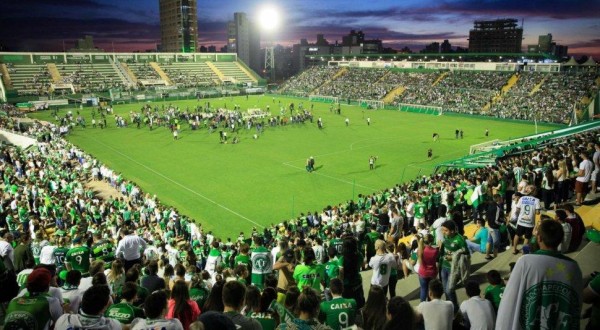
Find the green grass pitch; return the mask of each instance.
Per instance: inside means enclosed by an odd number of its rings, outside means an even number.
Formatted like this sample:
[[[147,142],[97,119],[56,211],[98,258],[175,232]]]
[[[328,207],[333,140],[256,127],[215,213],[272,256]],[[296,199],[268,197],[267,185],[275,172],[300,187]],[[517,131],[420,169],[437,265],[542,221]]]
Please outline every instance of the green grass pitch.
[[[219,132],[209,133],[207,129],[193,131],[183,122],[177,142],[165,126],[155,129],[117,128],[113,117],[107,117],[108,129],[91,128],[91,107],[81,110],[88,125],[86,129],[75,128],[67,139],[139,185],[144,191],[157,195],[162,202],[175,207],[221,237],[235,238],[240,231],[248,232],[254,225],[258,228],[286,220],[308,211],[321,211],[326,205],[334,205],[357,197],[359,193],[368,194],[432,172],[436,164],[466,155],[471,145],[494,139],[503,139],[535,134],[534,123],[520,123],[461,116],[437,116],[385,110],[368,110],[355,106],[342,106],[340,115],[329,112],[330,104],[314,103],[314,123],[290,124],[286,126],[268,127],[258,139],[254,140],[255,129],[239,131],[240,144],[219,144]],[[269,107],[274,116],[279,114],[279,101],[283,105],[304,103],[305,108],[310,108],[310,101],[274,96],[251,96],[247,101],[245,97],[235,97],[165,102],[179,106],[182,110],[211,102],[212,107],[240,105],[241,109]],[[142,104],[115,105],[114,110],[129,120],[129,111],[139,111]],[[311,156],[316,159],[316,171],[308,174],[305,168],[306,159]],[[53,121],[49,111],[32,114],[34,118]],[[377,156],[376,168],[370,171],[368,161],[370,156]],[[464,129],[464,139],[455,139],[454,129]],[[538,125],[539,132],[550,130],[557,126]],[[322,117],[324,128],[318,130],[316,122],[317,117]],[[439,133],[440,139],[435,143],[432,138],[433,131]],[[433,148],[433,158],[428,160],[426,151]],[[486,127],[491,132],[489,137],[484,136]],[[152,106],[161,106],[162,102],[151,102]],[[347,117],[350,122],[349,127],[344,123]],[[59,115],[64,115],[67,110],[60,110]]]

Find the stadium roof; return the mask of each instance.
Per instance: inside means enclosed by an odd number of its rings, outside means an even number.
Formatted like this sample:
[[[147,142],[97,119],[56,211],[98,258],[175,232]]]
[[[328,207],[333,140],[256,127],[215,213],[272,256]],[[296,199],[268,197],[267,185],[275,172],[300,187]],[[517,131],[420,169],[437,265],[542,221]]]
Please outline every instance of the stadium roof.
[[[380,60],[423,60],[434,61],[439,60],[450,61],[454,60],[471,62],[473,61],[480,62],[491,61],[496,62],[514,60],[512,61],[533,60],[537,61],[548,60],[557,60],[557,58],[551,55],[543,53],[396,53],[374,54],[312,54],[308,53],[305,57],[323,58],[333,60],[339,60],[343,58],[349,59]]]
[[[568,66],[577,66],[579,65],[575,59],[574,57],[571,57],[568,62],[567,62],[563,65]]]

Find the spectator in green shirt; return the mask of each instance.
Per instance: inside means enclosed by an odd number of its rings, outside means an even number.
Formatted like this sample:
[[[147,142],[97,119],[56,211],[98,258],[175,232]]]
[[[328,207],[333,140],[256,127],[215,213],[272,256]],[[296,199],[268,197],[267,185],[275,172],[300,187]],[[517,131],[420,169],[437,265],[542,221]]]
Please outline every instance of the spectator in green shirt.
[[[442,231],[444,238],[440,252],[441,264],[442,267],[441,274],[442,281],[447,300],[453,301],[455,312],[458,310],[458,303],[455,290],[450,288],[449,280],[452,267],[451,264],[453,258],[459,254],[469,254],[468,248],[464,238],[458,234],[458,229],[456,223],[452,220],[448,220],[442,224]]]
[[[486,274],[489,285],[485,289],[484,293],[484,297],[491,302],[494,308],[495,312],[497,312],[500,304],[501,298],[503,294],[505,288],[505,284],[501,277],[500,273],[496,270],[491,270]]]
[[[138,286],[133,282],[126,282],[123,287],[121,294],[122,301],[120,303],[114,304],[107,308],[105,315],[107,317],[118,320],[122,324],[131,324],[134,319],[138,317],[143,318],[144,316],[143,310],[133,305],[133,303],[137,297],[137,292]]]
[[[300,265],[297,265],[294,271],[293,277],[299,288],[301,291],[305,286],[311,287],[320,293],[321,291],[321,285],[325,286],[325,269],[324,265],[316,264],[315,261],[315,255],[314,250],[310,247],[306,247],[304,250],[304,263]]]
[[[354,325],[355,321],[357,308],[356,307],[356,301],[353,299],[347,299],[342,297],[343,285],[342,281],[336,278],[331,280],[330,285],[331,293],[333,298],[331,300],[322,302],[320,306],[320,321],[325,322],[325,324],[335,330],[341,329],[345,329]]]

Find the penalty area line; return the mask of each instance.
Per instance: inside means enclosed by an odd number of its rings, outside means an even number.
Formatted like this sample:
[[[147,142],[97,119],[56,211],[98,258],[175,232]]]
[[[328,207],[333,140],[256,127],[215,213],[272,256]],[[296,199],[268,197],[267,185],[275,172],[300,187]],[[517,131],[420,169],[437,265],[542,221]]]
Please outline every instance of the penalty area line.
[[[172,179],[161,173],[146,165],[141,163],[116,149],[100,141],[96,141],[96,142],[112,150],[116,153],[136,164],[146,169],[172,183],[188,191],[209,202],[255,225],[261,228],[265,228],[264,226],[231,209],[226,206],[221,204],[190,188]]]

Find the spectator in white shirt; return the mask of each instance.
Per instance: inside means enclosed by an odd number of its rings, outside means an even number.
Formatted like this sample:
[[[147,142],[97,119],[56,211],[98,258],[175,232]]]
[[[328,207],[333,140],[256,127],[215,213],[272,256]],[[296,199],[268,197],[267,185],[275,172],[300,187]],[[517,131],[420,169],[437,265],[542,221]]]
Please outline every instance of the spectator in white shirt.
[[[470,279],[465,285],[466,292],[469,299],[462,302],[460,306],[460,310],[463,320],[465,328],[468,328],[474,330],[493,330],[495,325],[495,313],[492,305],[490,301],[480,296],[481,290],[478,282],[471,280]]]
[[[383,288],[384,292],[388,292],[388,287],[390,275],[392,269],[397,269],[397,263],[395,257],[390,253],[386,252],[386,243],[382,240],[375,241],[376,255],[372,257],[369,261],[369,265],[373,270],[371,281],[371,285],[377,285]]]
[[[78,313],[81,300],[84,292],[78,289],[81,279],[81,272],[77,270],[72,270],[67,273],[65,282],[61,288],[60,286],[60,291],[62,295],[63,300],[63,304],[69,305],[69,309],[66,311],[73,313]]]
[[[453,303],[450,301],[441,300],[442,294],[445,292],[441,281],[437,279],[432,279],[429,284],[429,291],[428,295],[431,300],[422,302],[417,306],[417,318],[418,322],[424,322],[424,329],[430,329],[451,330],[454,316],[454,310]]]
[[[51,265],[55,265],[55,263],[56,259],[54,255],[54,251],[57,247],[57,246],[56,242],[54,243],[56,244],[48,244],[43,247],[42,248],[40,252],[39,258],[40,264]],[[57,236],[55,242],[59,240]]]
[[[134,233],[129,228],[125,228],[123,232],[125,236],[119,241],[116,251],[116,256],[120,258],[124,259],[125,269],[126,273],[133,265],[137,264],[141,264],[141,252],[148,246],[144,239],[141,238]]]
[[[13,240],[13,235],[7,231],[0,239],[0,256],[4,261],[8,269],[14,269],[13,264],[14,266],[14,252],[13,248],[11,244]]]
[[[577,174],[576,181],[575,189],[576,195],[576,205],[581,205],[583,202],[585,197],[588,192],[588,184],[591,178],[592,173],[594,169],[594,164],[589,159],[587,154],[585,150],[582,150],[579,154],[582,159],[581,163],[579,165],[579,170]]]

